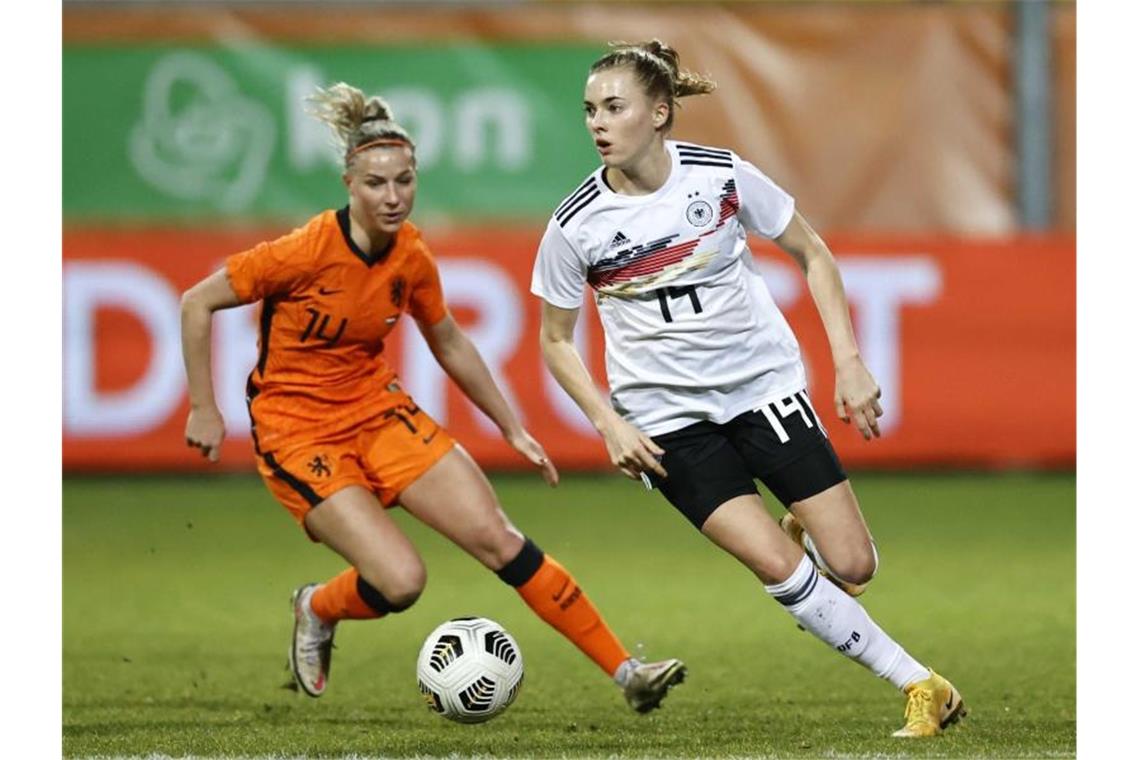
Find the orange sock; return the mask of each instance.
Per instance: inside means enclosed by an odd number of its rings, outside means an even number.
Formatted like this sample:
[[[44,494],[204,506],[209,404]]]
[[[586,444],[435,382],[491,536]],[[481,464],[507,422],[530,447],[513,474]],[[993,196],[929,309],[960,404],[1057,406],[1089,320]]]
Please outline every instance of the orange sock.
[[[570,574],[554,559],[546,554],[536,572],[524,583],[516,587],[518,592],[529,607],[545,621],[569,639],[608,674],[613,676],[622,662],[630,657],[628,652],[610,629],[592,603]]]
[[[373,591],[378,597],[378,593],[368,584],[363,590],[360,585],[365,583],[355,568],[351,567],[320,586],[313,594],[311,600],[311,606],[314,613],[327,623],[332,623],[345,619],[373,619],[383,616],[387,610],[378,610],[363,597],[361,592]],[[377,604],[380,608],[385,605]]]

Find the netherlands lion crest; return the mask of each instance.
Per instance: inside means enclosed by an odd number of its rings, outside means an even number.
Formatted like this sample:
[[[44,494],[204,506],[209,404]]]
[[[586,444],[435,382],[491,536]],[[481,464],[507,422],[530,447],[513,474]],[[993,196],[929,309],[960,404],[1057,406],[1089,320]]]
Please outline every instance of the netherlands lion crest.
[[[397,309],[402,308],[406,286],[406,281],[402,276],[398,276],[392,282],[390,286],[390,298],[392,303]]]

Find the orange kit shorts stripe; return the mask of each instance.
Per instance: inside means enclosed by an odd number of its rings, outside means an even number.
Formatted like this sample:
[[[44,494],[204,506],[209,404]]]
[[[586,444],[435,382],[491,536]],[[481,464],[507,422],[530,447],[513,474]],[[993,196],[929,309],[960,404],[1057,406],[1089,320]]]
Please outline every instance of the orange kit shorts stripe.
[[[270,491],[303,527],[307,512],[339,490],[350,485],[359,485],[373,492],[385,507],[394,506],[400,493],[445,455],[454,445],[454,439],[404,393],[401,403],[346,434],[285,445],[258,457],[258,469]]]

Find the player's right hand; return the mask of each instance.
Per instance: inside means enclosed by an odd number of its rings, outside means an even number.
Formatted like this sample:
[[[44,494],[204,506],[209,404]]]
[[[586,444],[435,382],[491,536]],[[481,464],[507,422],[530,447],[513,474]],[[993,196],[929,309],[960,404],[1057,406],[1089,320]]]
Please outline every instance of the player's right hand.
[[[612,464],[628,477],[634,480],[640,480],[642,472],[652,472],[662,478],[668,477],[658,458],[664,455],[664,451],[639,429],[623,419],[615,416],[611,423],[601,431]]]
[[[223,417],[217,408],[207,409],[196,409],[192,408],[189,414],[186,426],[185,435],[186,442],[189,447],[199,449],[203,456],[207,457],[210,462],[217,462],[220,458],[220,447],[225,434],[225,425]]]

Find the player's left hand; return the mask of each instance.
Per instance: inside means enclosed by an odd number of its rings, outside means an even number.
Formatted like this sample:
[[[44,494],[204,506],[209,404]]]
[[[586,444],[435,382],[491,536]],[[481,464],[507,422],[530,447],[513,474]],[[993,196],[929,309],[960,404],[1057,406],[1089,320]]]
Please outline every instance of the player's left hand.
[[[559,473],[541,445],[524,429],[521,428],[517,431],[505,434],[504,436],[508,443],[525,458],[535,465],[539,467],[543,478],[552,488],[559,483]]]
[[[855,357],[836,367],[835,404],[838,415],[848,425],[853,420],[865,440],[881,436],[877,420],[884,413],[879,401],[881,390],[860,357]]]

